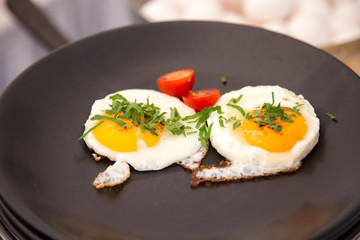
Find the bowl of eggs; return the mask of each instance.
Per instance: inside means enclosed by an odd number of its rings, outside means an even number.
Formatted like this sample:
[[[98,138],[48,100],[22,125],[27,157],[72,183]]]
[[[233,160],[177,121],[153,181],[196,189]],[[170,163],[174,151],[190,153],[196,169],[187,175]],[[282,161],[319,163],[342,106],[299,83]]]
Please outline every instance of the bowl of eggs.
[[[243,24],[262,28],[292,37],[322,49],[338,58],[352,68],[355,72],[360,73],[360,28],[360,0],[319,0],[315,1],[307,0],[192,0],[176,0],[172,1],[164,0],[129,0],[131,9],[145,21],[150,22],[184,20],[218,21],[236,24]]]
[[[170,239],[294,239],[337,239],[354,237],[359,233],[360,217],[359,171],[360,167],[358,140],[360,133],[358,105],[360,101],[360,78],[350,69],[332,56],[308,44],[274,32],[246,25],[199,21],[171,21],[134,25],[103,32],[72,43],[57,50],[40,60],[20,74],[0,96],[0,218],[16,239]]]

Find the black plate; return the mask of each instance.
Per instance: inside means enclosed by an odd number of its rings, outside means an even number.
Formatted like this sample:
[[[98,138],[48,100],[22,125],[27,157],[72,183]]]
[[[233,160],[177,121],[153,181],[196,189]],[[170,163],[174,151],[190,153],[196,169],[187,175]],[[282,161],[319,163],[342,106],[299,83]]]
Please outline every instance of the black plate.
[[[72,44],[57,51],[46,57],[21,74],[0,97],[0,189],[1,199],[9,211],[30,230],[48,238],[63,239],[266,239],[338,238],[360,219],[360,198],[359,183],[360,155],[359,140],[360,130],[358,105],[360,101],[360,79],[340,62],[325,53],[310,46],[281,35],[255,28],[217,23],[191,22],[174,22],[133,26],[103,33]],[[83,142],[76,139],[81,135],[93,101],[118,90],[130,88],[144,88],[157,89],[155,80],[160,74],[187,67],[195,68],[196,80],[195,89],[210,88],[219,88],[222,93],[248,85],[276,84],[303,95],[313,104],[321,121],[320,142],[304,161],[301,169],[295,173],[230,183],[206,184],[194,189],[190,187],[191,173],[175,165],[158,172],[132,172],[132,176],[123,186],[96,190],[90,185],[94,178],[109,165],[109,161],[95,162]],[[211,148],[205,162],[210,163],[218,162],[222,158]],[[327,111],[337,116],[338,122],[333,122],[327,115]],[[227,84],[223,85],[220,79],[221,74],[227,75]]]

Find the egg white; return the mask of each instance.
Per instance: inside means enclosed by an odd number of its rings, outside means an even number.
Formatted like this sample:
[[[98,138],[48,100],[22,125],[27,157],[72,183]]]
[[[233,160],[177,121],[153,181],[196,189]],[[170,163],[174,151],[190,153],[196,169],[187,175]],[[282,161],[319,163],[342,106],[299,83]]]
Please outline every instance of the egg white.
[[[206,148],[202,147],[198,139],[198,133],[192,134],[186,136],[182,135],[174,135],[165,128],[160,134],[160,140],[153,147],[148,147],[144,141],[140,139],[138,141],[138,150],[131,152],[121,152],[115,151],[101,144],[91,131],[84,139],[86,145],[97,154],[108,158],[117,163],[108,168],[107,172],[100,174],[94,183],[98,182],[98,186],[111,186],[118,182],[120,183],[130,176],[130,171],[124,162],[130,164],[136,171],[150,171],[162,169],[174,163],[178,163],[184,167],[192,169],[198,166],[206,153]],[[182,117],[189,115],[195,114],[195,111],[176,98],[153,90],[139,89],[130,89],[121,91],[108,95],[102,99],[96,100],[92,106],[90,115],[85,124],[85,132],[92,128],[97,122],[90,119],[96,115],[102,115],[104,111],[110,108],[109,105],[112,101],[109,97],[115,94],[121,94],[130,102],[138,101],[136,102],[146,103],[148,98],[150,104],[154,103],[154,105],[160,108],[160,112],[166,112],[165,117],[170,118],[170,107],[175,108],[175,106]],[[193,127],[193,130],[196,130],[195,123],[186,123],[186,125]],[[112,179],[117,178],[117,180]]]
[[[227,159],[227,166],[215,167],[205,167],[194,172],[195,176],[193,176],[197,182],[205,180],[222,181],[228,179],[237,179],[274,174],[280,172],[289,172],[298,169],[301,165],[301,161],[312,149],[318,141],[320,123],[312,106],[302,95],[298,95],[284,88],[277,86],[248,86],[238,90],[232,91],[225,94],[219,99],[216,105],[221,106],[224,118],[229,118],[235,116],[242,121],[244,117],[237,110],[225,105],[233,98],[238,98],[241,94],[243,96],[238,104],[247,112],[251,111],[262,106],[264,102],[272,103],[272,92],[274,93],[276,106],[280,101],[282,107],[293,107],[299,104],[303,104],[299,109],[305,120],[307,127],[307,131],[304,137],[294,145],[292,149],[286,152],[271,152],[259,147],[250,145],[245,138],[241,139],[241,134],[235,134],[232,128],[232,123],[228,123],[225,127],[221,127],[219,123],[219,114],[215,111],[208,120],[208,125],[213,124],[210,137],[211,144],[221,155]]]

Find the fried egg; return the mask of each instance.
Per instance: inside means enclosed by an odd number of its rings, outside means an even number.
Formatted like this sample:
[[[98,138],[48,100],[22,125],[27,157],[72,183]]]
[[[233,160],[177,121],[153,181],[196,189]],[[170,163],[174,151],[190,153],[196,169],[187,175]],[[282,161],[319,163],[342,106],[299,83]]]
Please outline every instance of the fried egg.
[[[173,164],[177,163],[185,168],[192,169],[197,168],[206,154],[207,148],[203,147],[198,139],[198,134],[175,135],[162,124],[158,124],[152,128],[156,134],[153,133],[148,130],[143,130],[140,125],[129,119],[121,119],[126,123],[122,127],[115,122],[105,118],[110,117],[114,117],[104,110],[111,109],[112,100],[111,97],[118,94],[122,96],[130,103],[140,103],[150,105],[152,104],[160,109],[159,113],[164,113],[164,118],[170,118],[171,108],[176,108],[181,117],[195,114],[195,111],[176,98],[153,90],[135,89],[121,91],[111,94],[100,100],[96,100],[92,106],[90,115],[85,124],[85,128],[84,133],[89,133],[83,138],[89,149],[93,150],[95,160],[99,160],[104,156],[116,163],[108,167],[104,172],[100,173],[93,183],[96,188],[100,188],[108,186],[112,186],[123,183],[130,175],[130,169],[129,165],[138,171],[149,171],[160,170]],[[185,123],[194,131],[198,131],[194,127],[194,123]],[[104,119],[94,120],[94,116],[100,116]]]
[[[208,126],[212,125],[210,140],[213,147],[226,159],[218,166],[202,166],[193,173],[191,185],[196,185],[205,181],[211,181],[215,182],[271,175],[283,172],[291,172],[297,170],[301,165],[302,160],[313,148],[318,143],[320,122],[311,104],[301,95],[297,95],[291,91],[277,86],[248,86],[238,90],[229,92],[221,96],[216,105],[221,106],[223,113],[213,112],[208,121]],[[272,106],[277,112],[279,106],[288,118],[281,119],[277,117],[271,120],[271,124],[266,123],[271,118],[266,118],[266,107]]]

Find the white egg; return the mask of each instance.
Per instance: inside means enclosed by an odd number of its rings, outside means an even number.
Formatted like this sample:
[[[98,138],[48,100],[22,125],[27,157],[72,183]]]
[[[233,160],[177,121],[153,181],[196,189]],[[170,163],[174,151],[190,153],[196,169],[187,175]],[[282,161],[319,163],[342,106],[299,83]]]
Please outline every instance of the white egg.
[[[176,4],[177,7],[181,15],[182,14],[183,14],[186,8],[190,5],[191,5],[194,0],[168,0],[171,1],[175,4]]]
[[[317,46],[325,46],[330,44],[331,37],[331,33],[330,26],[328,23],[329,20],[320,16],[315,16],[312,14],[308,14],[305,12],[297,12],[288,22],[288,26],[289,32],[292,36],[308,43]]]
[[[193,0],[187,7],[184,11],[180,18],[186,20],[218,20],[223,18],[224,10],[222,6],[218,0]]]
[[[332,6],[328,0],[315,0],[317,1],[311,0],[299,0],[298,3],[297,11],[306,13],[307,14],[317,16],[321,18],[330,19],[332,12],[333,11]]]
[[[262,23],[266,21],[271,20],[283,19],[289,16],[295,10],[297,1],[295,0],[245,0],[243,4],[243,11],[246,16],[250,19],[258,23]]]
[[[223,113],[222,115],[214,111],[208,120],[208,124],[212,126],[210,138],[211,144],[222,156],[226,158],[226,162],[218,166],[202,166],[193,172],[192,185],[196,185],[205,181],[223,181],[276,174],[282,172],[289,172],[294,171],[301,166],[301,160],[311,151],[318,141],[319,135],[319,121],[312,106],[302,95],[298,95],[284,88],[277,86],[259,86],[253,87],[249,86],[238,90],[229,92],[221,96],[216,105],[221,106]],[[281,122],[283,129],[277,132],[269,128],[268,125],[259,125],[245,118],[240,111],[227,105],[233,99],[237,99],[241,94],[242,97],[238,103],[230,103],[241,107],[246,113],[255,110],[260,110],[264,103],[273,103],[273,97],[272,92],[274,95],[274,106],[278,106],[292,108],[299,104],[303,104],[297,108],[301,114],[296,118],[292,118],[293,123],[287,123]],[[240,126],[234,130],[233,127],[235,120],[230,121],[222,126],[220,119],[230,119],[235,116],[241,122]],[[290,136],[298,135],[299,139],[293,140]],[[281,144],[285,143],[290,145],[286,147]],[[288,115],[293,114],[298,115],[291,111]],[[293,141],[292,145],[288,142]],[[266,135],[270,137],[267,140]]]
[[[231,12],[225,12],[223,17],[222,20],[223,21],[228,23],[239,24],[251,25],[251,23],[246,19],[239,14],[238,14]]]
[[[242,11],[242,7],[243,1],[241,0],[222,0],[221,2],[225,10],[240,14]]]
[[[360,37],[360,26],[359,15],[360,9],[358,5],[353,1],[341,1],[336,3],[334,7],[334,11],[331,20],[331,29],[333,33],[335,40],[335,44],[344,43],[344,42],[353,40]]]
[[[169,21],[178,19],[180,14],[179,10],[177,6],[173,1],[165,0],[153,0],[145,2],[142,6],[139,11],[142,16],[147,20],[152,22],[163,21]]]
[[[262,25],[262,27],[271,31],[272,31],[283,34],[288,35],[289,33],[287,26],[285,22],[286,21],[280,20],[276,20],[274,21],[269,21]]]
[[[332,41],[334,45],[342,44],[359,39],[360,39],[360,24],[358,28],[354,28],[352,31],[348,31],[335,34],[335,36],[333,36],[333,41]]]
[[[182,135],[174,135],[165,127],[156,133],[160,136],[153,146],[149,146],[145,141],[147,135],[143,138],[138,135],[141,131],[140,127],[132,127],[124,130],[115,124],[116,127],[112,127],[110,130],[106,129],[106,134],[112,135],[114,130],[115,132],[124,131],[138,131],[133,134],[125,135],[121,135],[119,141],[116,141],[116,147],[121,147],[121,151],[105,144],[96,134],[94,130],[87,134],[84,139],[88,147],[96,153],[95,157],[100,156],[106,157],[113,161],[117,161],[114,165],[109,167],[105,172],[99,174],[93,184],[98,188],[119,184],[126,180],[130,175],[129,163],[135,170],[144,171],[159,170],[176,163],[190,169],[197,167],[201,162],[206,153],[206,148],[202,146],[198,139],[198,134]],[[153,104],[160,108],[160,113],[165,112],[165,118],[170,118],[171,108],[176,108],[181,117],[191,115],[195,113],[193,109],[187,106],[177,98],[152,90],[130,89],[132,90],[125,90],[109,95],[102,99],[95,101],[91,109],[90,115],[85,124],[84,134],[101,120],[90,120],[96,115],[104,115],[104,111],[112,108],[108,106],[113,102],[109,97],[115,94],[119,94],[126,98],[129,102],[146,103]],[[186,123],[186,125],[195,128],[191,130],[197,131],[193,123]],[[135,141],[135,146],[127,146],[130,141]],[[151,137],[155,138],[150,132],[146,131]]]

